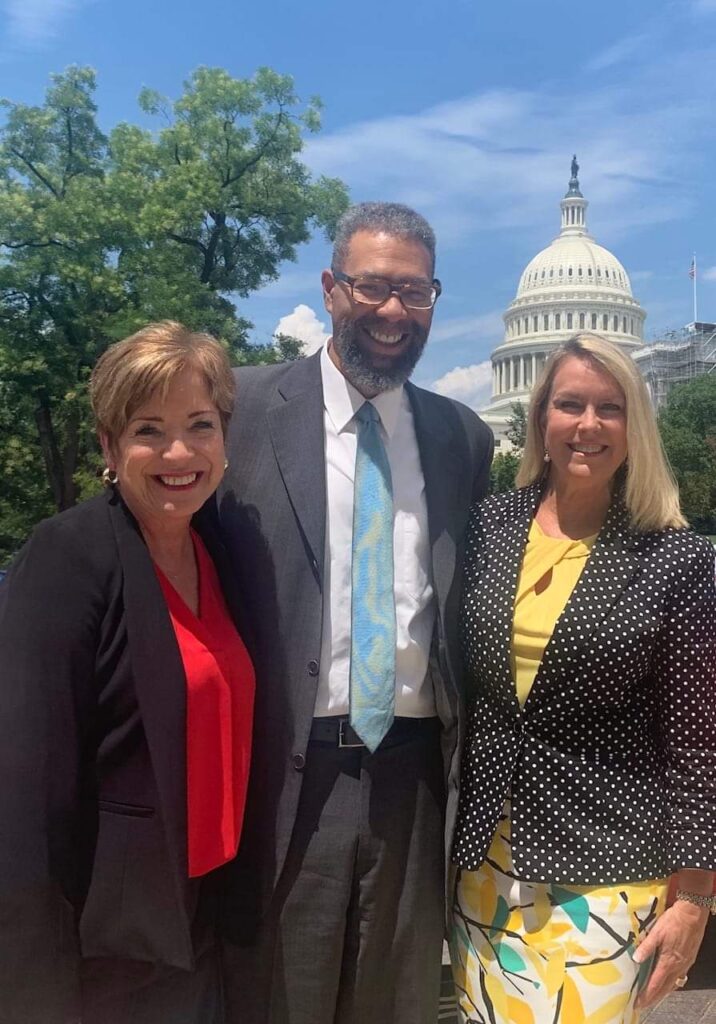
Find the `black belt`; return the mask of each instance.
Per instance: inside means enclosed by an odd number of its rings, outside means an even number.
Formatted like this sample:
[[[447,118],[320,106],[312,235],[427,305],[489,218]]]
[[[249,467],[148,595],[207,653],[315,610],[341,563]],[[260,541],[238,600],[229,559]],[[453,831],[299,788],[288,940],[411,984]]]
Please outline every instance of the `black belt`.
[[[309,737],[309,742],[329,745],[343,749],[358,748],[365,748],[365,744],[351,726],[347,716],[314,717]],[[422,718],[396,717],[381,743],[380,748],[392,746],[408,742],[417,738],[439,732],[439,719],[435,717]]]

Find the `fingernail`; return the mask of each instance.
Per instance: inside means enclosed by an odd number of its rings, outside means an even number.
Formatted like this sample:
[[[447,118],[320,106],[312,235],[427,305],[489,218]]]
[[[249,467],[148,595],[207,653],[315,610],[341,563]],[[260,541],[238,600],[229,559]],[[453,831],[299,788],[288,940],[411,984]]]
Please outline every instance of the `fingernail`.
[[[638,949],[633,955],[633,961],[639,964],[643,962],[644,958],[643,953]]]

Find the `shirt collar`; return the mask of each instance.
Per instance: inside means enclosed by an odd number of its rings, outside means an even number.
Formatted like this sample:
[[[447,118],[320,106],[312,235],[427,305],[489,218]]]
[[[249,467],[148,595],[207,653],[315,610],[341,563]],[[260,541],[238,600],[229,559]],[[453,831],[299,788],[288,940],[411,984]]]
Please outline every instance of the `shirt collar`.
[[[331,340],[321,350],[320,362],[324,403],[325,408],[337,433],[344,431],[351,423],[355,414],[366,400],[343,375],[330,357],[328,350]],[[384,430],[389,440],[394,433],[404,395],[404,387],[402,386],[380,393],[370,400],[378,412]]]

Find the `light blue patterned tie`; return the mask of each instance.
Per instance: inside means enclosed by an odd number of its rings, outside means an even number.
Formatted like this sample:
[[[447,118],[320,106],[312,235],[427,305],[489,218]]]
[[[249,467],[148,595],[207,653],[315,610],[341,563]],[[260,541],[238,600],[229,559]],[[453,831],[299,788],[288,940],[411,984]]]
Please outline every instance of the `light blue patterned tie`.
[[[354,490],[350,688],[350,724],[372,753],[389,730],[394,718],[396,625],[394,593],[393,544],[393,499],[390,467],[379,429],[379,416],[374,406],[367,401],[355,414],[358,426]]]

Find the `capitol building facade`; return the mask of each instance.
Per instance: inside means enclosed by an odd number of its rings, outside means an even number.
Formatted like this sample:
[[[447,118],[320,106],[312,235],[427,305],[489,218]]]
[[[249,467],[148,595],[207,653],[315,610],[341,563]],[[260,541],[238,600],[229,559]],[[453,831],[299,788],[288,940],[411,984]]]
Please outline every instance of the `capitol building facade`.
[[[596,242],[588,232],[586,218],[588,203],[581,193],[578,176],[579,167],[574,157],[568,190],[561,202],[561,229],[558,236],[529,263],[521,276],[516,296],[504,314],[505,332],[503,341],[492,353],[492,396],[490,405],[479,413],[493,430],[497,451],[508,451],[511,446],[505,435],[514,402],[527,403],[533,386],[550,352],[579,330],[596,331],[618,344],[630,354],[643,347],[645,312],[633,295],[626,270],[614,255]]]

